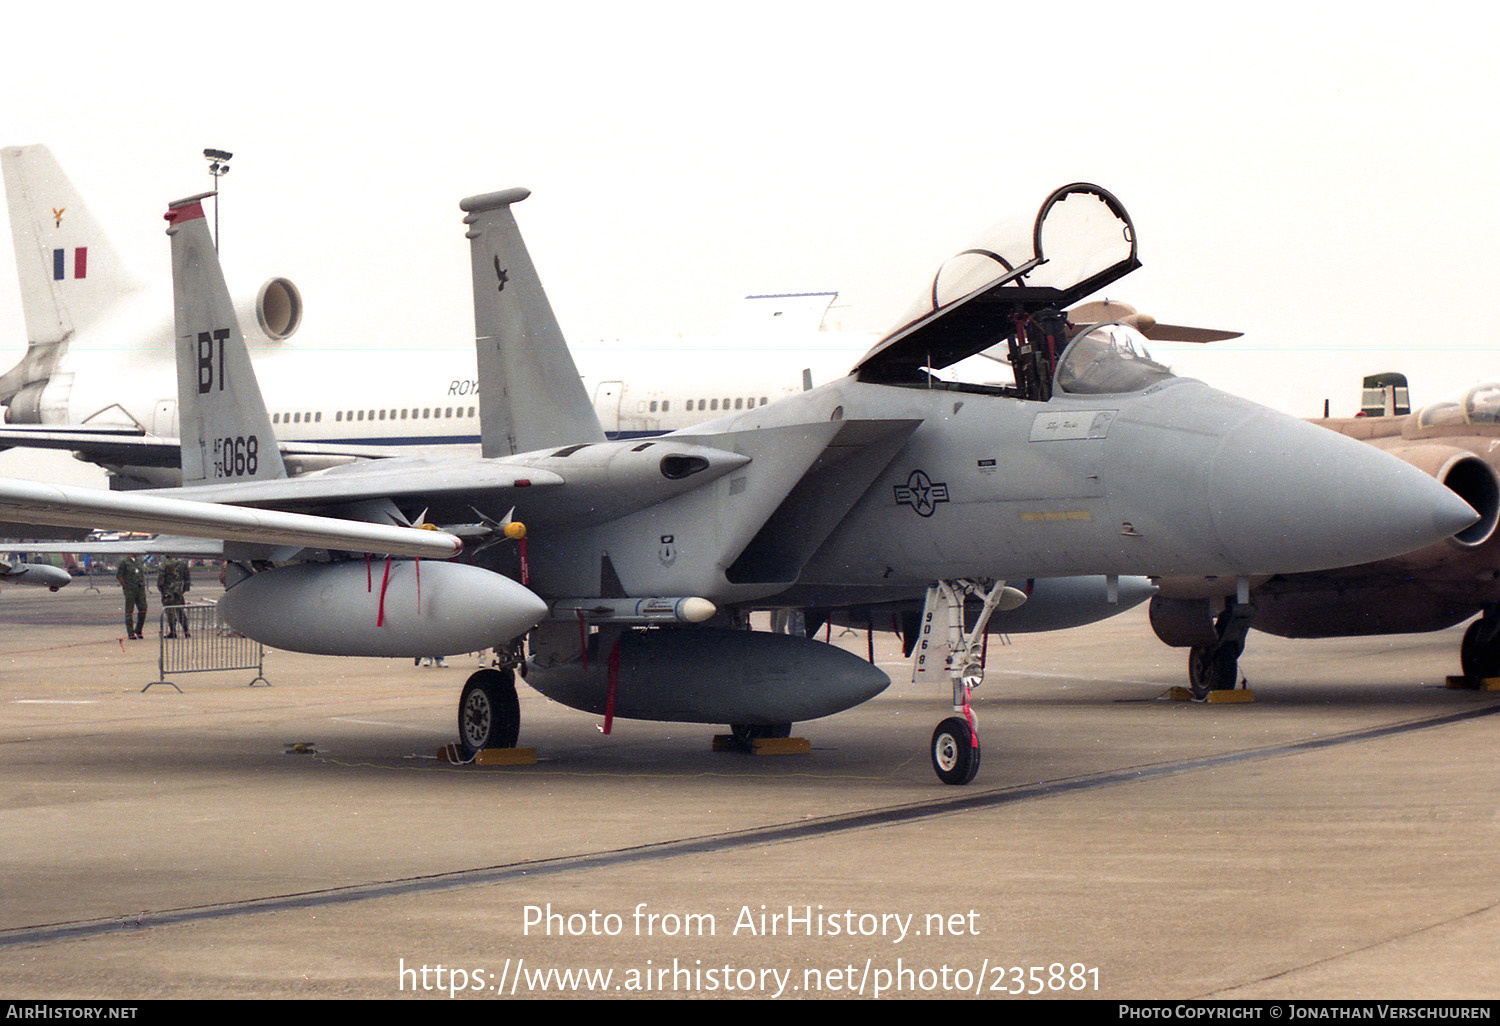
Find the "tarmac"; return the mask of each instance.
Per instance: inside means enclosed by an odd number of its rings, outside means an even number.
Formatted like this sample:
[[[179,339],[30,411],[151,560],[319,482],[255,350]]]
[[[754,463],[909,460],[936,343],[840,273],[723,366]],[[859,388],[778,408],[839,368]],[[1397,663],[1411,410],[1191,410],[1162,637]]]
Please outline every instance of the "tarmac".
[[[457,696],[477,657],[449,657],[447,668],[418,668],[411,661],[266,654],[268,686],[246,687],[254,671],[184,674],[142,692],[158,675],[155,610],[144,641],[124,641],[119,590],[111,581],[52,593],[9,589],[0,602],[0,998],[141,1000],[158,998],[945,997],[1174,1000],[1491,999],[1500,995],[1500,773],[1500,693],[1448,690],[1462,628],[1428,635],[1294,642],[1254,633],[1242,665],[1254,703],[1196,704],[1167,697],[1185,675],[1186,656],[1153,638],[1142,607],[1093,627],[991,642],[989,678],[975,696],[984,758],[971,786],[942,786],[929,764],[928,737],[950,708],[943,689],[914,685],[890,634],[874,637],[893,686],[863,707],[795,727],[812,752],[768,757],[712,751],[713,726],[617,721],[607,737],[597,717],[560,707],[522,686],[522,745],[536,748],[536,765],[489,768],[442,763],[437,750],[455,738]],[[832,638],[863,655],[864,635]]]

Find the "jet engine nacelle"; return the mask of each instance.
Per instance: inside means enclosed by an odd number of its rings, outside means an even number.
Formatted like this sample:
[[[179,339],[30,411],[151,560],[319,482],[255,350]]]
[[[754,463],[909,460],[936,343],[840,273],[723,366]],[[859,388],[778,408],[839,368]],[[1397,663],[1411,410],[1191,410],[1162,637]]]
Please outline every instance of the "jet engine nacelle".
[[[236,311],[241,324],[255,323],[269,340],[280,342],[290,338],[300,326],[303,313],[303,302],[298,288],[288,278],[276,277],[265,282],[259,290],[252,306],[248,309],[242,308]]]
[[[568,625],[532,636],[532,658],[524,669],[527,683],[551,699],[586,712],[604,715],[608,704],[612,663],[617,673],[613,714],[625,718],[666,721],[764,725],[798,722],[828,716],[869,700],[889,686],[890,678],[877,667],[844,650],[820,642],[780,634],[711,628],[625,630],[619,634],[618,654],[591,651],[586,666],[577,653],[577,627]],[[558,643],[551,652],[546,640]]]
[[[257,573],[230,587],[218,604],[226,622],[238,631],[270,647],[313,654],[406,657],[450,655],[507,644],[537,624],[548,610],[538,595],[511,579],[471,565],[426,561],[375,562],[305,563]]]
[[[28,384],[13,395],[6,408],[4,419],[7,424],[42,424],[41,408],[43,392],[47,385],[47,380]]]
[[[1392,563],[1421,565],[1431,561],[1434,550],[1445,548],[1462,552],[1478,548],[1494,535],[1500,516],[1500,481],[1491,465],[1472,452],[1452,446],[1433,444],[1392,446],[1387,451],[1439,481],[1470,505],[1481,516],[1478,521],[1442,542],[1393,559]]]

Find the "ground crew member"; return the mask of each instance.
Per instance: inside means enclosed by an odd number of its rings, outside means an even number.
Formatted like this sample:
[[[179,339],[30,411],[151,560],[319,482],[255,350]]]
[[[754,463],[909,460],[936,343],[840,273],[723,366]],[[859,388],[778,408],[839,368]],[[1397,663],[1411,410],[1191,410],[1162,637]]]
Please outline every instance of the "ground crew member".
[[[116,576],[123,590],[125,603],[125,622],[129,639],[143,639],[143,628],[147,610],[146,590],[144,573],[140,564],[135,556],[127,556],[118,563]],[[132,613],[136,616],[132,624]]]
[[[167,638],[175,638],[177,626],[181,626],[183,637],[189,636],[185,610],[181,608],[185,603],[185,594],[191,587],[190,574],[188,564],[180,558],[170,558],[163,564],[158,577],[158,586],[166,616]]]

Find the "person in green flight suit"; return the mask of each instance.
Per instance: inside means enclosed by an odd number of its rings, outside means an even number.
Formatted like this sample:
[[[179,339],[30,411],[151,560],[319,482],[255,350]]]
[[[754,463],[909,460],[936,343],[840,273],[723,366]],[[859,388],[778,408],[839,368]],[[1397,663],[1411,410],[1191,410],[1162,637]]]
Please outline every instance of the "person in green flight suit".
[[[141,639],[147,610],[147,603],[144,571],[135,556],[127,556],[118,563],[116,576],[123,590],[125,603],[125,622],[129,639]],[[132,613],[136,616],[132,624]]]
[[[183,637],[189,636],[185,612],[182,607],[185,602],[185,594],[191,587],[189,565],[184,559],[171,558],[162,564],[158,577],[158,588],[161,596],[166,619],[167,638],[175,638],[180,625]]]

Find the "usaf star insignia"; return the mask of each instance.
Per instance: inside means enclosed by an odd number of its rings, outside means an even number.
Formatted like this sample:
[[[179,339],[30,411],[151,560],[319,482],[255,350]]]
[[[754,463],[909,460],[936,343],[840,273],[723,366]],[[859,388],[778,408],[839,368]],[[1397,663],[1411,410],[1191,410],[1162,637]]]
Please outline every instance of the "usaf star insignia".
[[[909,476],[906,484],[894,486],[895,503],[899,505],[910,505],[920,516],[929,517],[934,514],[937,504],[949,501],[948,488],[945,483],[933,483],[923,471],[915,470]]]

